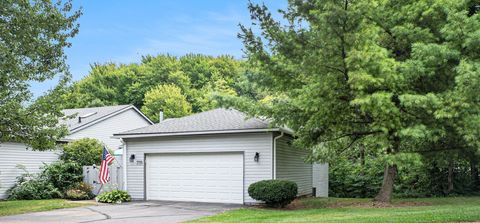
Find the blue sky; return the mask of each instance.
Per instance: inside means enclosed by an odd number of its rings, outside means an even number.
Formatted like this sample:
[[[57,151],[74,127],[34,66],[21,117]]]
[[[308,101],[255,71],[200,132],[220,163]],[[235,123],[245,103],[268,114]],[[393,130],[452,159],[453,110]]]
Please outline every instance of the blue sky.
[[[247,0],[183,0],[169,1],[165,0],[119,1],[108,0],[100,1],[89,0],[81,1],[74,1],[74,7],[83,7],[83,16],[79,19],[80,31],[78,35],[71,40],[72,44],[71,48],[66,49],[67,59],[74,80],[78,80],[87,75],[90,68],[90,64],[111,62],[120,63],[130,63],[140,61],[141,56],[149,54],[153,55],[166,53],[179,56],[189,53],[198,53],[212,55],[230,54],[238,58],[242,58],[242,42],[236,37],[239,31],[238,23],[250,25],[250,19],[247,7]],[[52,80],[44,82],[32,84],[32,91],[36,97],[52,87],[57,80]],[[256,2],[263,2],[274,11],[280,8],[286,8],[287,4],[286,0],[253,1]]]

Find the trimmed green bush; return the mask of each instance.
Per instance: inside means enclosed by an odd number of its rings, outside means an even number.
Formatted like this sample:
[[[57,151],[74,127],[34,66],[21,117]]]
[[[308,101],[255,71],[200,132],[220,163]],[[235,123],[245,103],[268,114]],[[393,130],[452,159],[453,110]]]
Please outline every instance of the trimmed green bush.
[[[29,174],[25,174],[17,178],[17,183],[11,188],[7,192],[9,200],[34,200],[47,199],[62,198],[62,193],[56,188],[55,188],[53,184],[43,177],[37,175],[35,176]]]
[[[298,188],[296,183],[291,181],[283,180],[264,180],[251,184],[248,189],[248,192],[251,197],[256,200],[264,201],[267,206],[272,207],[279,207],[283,208],[290,203],[295,199],[298,192]]]
[[[92,192],[93,187],[83,182],[81,182],[79,183],[70,189],[68,189],[65,193],[65,194],[64,198],[74,200],[86,200],[91,199],[95,197],[93,193]]]
[[[82,166],[89,166],[94,164],[99,165],[101,161],[101,157],[103,150],[103,145],[99,140],[95,139],[87,138],[76,140],[67,144],[63,149],[63,153],[60,159],[69,162],[75,162]]]
[[[107,203],[119,203],[131,201],[131,198],[129,194],[125,191],[117,190],[112,190],[114,191],[106,192],[105,192],[97,196],[96,199],[98,202]]]

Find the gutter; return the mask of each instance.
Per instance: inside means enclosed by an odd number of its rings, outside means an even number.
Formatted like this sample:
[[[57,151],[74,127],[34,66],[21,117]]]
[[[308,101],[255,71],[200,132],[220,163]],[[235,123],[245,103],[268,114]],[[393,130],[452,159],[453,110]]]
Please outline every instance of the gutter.
[[[186,132],[181,132],[159,133],[140,133],[134,134],[136,133],[130,134],[114,134],[112,138],[120,138],[124,139],[129,138],[139,138],[150,137],[173,136],[196,135],[218,134],[241,133],[245,133],[268,132],[281,132],[282,134],[286,133],[292,135],[293,135],[293,132],[287,129],[281,128],[274,128],[272,129],[255,129],[233,130],[226,130],[208,131]]]
[[[122,172],[123,176],[123,189],[124,191],[128,191],[127,186],[127,181],[128,183],[127,176],[127,158],[128,160],[127,153],[127,145],[125,141],[121,140],[122,144],[123,142],[122,155],[122,161],[123,171]]]
[[[284,136],[284,132],[282,130],[281,133],[279,136],[274,137],[273,142],[273,160],[272,158],[273,162],[273,177],[271,178],[276,179],[276,171],[277,173],[276,164],[276,160],[277,162],[276,156],[277,144],[277,140]]]

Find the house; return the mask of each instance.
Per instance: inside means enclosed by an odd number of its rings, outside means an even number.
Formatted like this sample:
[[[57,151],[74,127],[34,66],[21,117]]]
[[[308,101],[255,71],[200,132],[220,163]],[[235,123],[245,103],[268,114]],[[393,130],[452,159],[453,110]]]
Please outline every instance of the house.
[[[133,105],[121,105],[117,106],[94,107],[90,108],[68,109],[61,111],[67,116],[74,116],[71,118],[66,120],[62,120],[62,124],[66,124],[69,130],[69,134],[65,139],[66,141],[70,141],[83,138],[94,138],[99,140],[105,144],[109,149],[116,150],[121,147],[122,143],[120,139],[111,138],[113,134],[116,133],[134,129],[151,125],[153,122],[149,119]]]
[[[124,161],[124,186],[133,199],[144,200],[162,200],[231,203],[248,204],[257,202],[248,195],[248,185],[261,180],[274,179],[284,179],[296,182],[298,186],[298,195],[311,195],[314,190],[316,196],[326,196],[328,192],[328,166],[306,163],[305,158],[307,151],[295,148],[291,145],[293,132],[289,129],[272,127],[268,121],[256,118],[249,118],[244,114],[234,109],[217,109],[185,117],[169,119],[153,125],[116,134],[114,138],[120,138],[125,142]]]
[[[70,141],[87,137],[97,139],[101,141],[110,149],[118,149],[122,144],[121,139],[113,139],[112,136],[115,133],[151,125],[153,123],[133,105],[121,105],[117,106],[111,106],[90,108],[70,109],[63,110],[63,113],[71,119],[59,121],[68,127],[69,135],[61,141]],[[6,191],[16,183],[16,178],[25,172],[17,167],[21,164],[29,173],[38,173],[41,166],[45,163],[50,163],[58,159],[59,151],[31,151],[25,144],[9,142],[0,142],[0,150],[2,154],[0,157],[0,199],[6,199]]]

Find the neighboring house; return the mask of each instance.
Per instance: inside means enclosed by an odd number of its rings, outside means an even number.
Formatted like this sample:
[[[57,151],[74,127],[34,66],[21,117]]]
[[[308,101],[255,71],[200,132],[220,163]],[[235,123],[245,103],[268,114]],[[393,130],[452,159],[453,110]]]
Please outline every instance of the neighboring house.
[[[118,106],[111,106],[87,108],[71,109],[66,109],[62,111],[66,116],[74,115],[74,117],[70,119],[62,121],[63,124],[66,124],[69,130],[69,134],[65,140],[68,141],[84,138],[94,138],[99,140],[105,144],[110,150],[116,150],[120,148],[122,144],[121,140],[119,139],[112,138],[113,134],[125,131],[152,125],[154,123],[150,120],[133,105],[120,105]]]
[[[90,108],[70,109],[62,110],[66,116],[72,116],[72,118],[65,120],[61,120],[60,123],[66,124],[69,130],[69,135],[61,141],[69,141],[88,137],[97,139],[101,141],[110,149],[115,150],[119,148],[122,143],[120,139],[112,139],[113,134],[116,133],[146,126],[153,124],[148,118],[132,105],[122,105],[118,106],[111,106]],[[6,199],[6,191],[15,184],[17,177],[25,172],[17,167],[22,165],[29,173],[37,173],[41,170],[39,168],[45,163],[50,163],[58,159],[59,151],[33,151],[24,144],[20,143],[5,142],[5,143],[0,142],[0,199]]]
[[[234,109],[217,109],[185,117],[164,120],[157,124],[113,135],[125,141],[124,161],[125,178],[124,186],[133,199],[211,202],[248,204],[257,202],[248,195],[248,185],[261,180],[274,179],[284,179],[296,182],[298,186],[298,195],[311,195],[315,188],[317,196],[327,196],[328,190],[328,169],[326,165],[320,165],[305,163],[306,150],[293,148],[291,144],[293,133],[287,128],[273,128],[268,121],[255,118],[249,118],[244,114]]]

